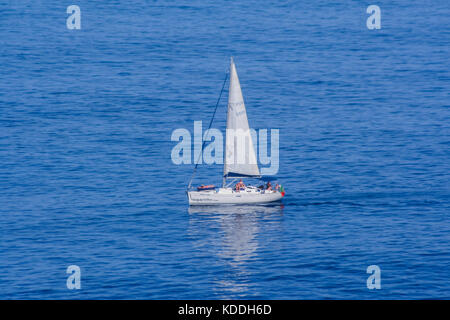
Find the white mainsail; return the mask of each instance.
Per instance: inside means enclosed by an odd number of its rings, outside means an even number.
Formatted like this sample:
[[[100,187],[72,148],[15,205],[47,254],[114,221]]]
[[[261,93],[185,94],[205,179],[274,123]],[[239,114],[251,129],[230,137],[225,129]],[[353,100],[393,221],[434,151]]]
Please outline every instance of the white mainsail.
[[[231,57],[229,94],[228,101],[227,126],[226,135],[226,152],[224,164],[224,179],[228,177],[245,177],[260,176],[260,172],[258,166],[246,111],[240,84],[233,59]]]

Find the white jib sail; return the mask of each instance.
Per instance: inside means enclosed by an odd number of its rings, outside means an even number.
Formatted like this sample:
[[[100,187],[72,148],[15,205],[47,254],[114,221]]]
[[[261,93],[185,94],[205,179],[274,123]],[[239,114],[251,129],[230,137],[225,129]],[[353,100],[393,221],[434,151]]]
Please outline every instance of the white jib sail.
[[[240,84],[233,59],[231,59],[230,74],[230,80],[228,105],[226,139],[226,151],[224,165],[224,177],[234,177],[258,176],[260,175],[249,125],[247,115]]]

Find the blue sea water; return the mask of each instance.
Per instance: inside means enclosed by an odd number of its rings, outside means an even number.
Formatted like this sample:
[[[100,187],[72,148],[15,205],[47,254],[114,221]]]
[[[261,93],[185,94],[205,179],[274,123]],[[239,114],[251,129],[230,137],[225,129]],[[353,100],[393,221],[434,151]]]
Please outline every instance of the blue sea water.
[[[449,2],[436,0],[362,1],[161,1],[32,1],[1,1],[0,12],[0,299],[450,299],[450,49]],[[281,205],[189,209],[184,191],[194,165],[176,165],[171,162],[172,132],[179,127],[193,131],[193,121],[209,122],[231,56],[235,57],[251,127],[280,129],[280,166],[278,177],[288,192]],[[220,183],[221,165],[200,165],[197,183]],[[66,7],[72,3],[81,7],[81,30],[66,29]],[[381,30],[369,30],[366,26],[368,4],[377,4],[381,9]],[[81,290],[66,289],[67,266],[75,264],[81,268]],[[381,270],[381,290],[369,290],[366,285],[368,265],[378,265]],[[226,106],[222,99],[213,127],[224,130]]]

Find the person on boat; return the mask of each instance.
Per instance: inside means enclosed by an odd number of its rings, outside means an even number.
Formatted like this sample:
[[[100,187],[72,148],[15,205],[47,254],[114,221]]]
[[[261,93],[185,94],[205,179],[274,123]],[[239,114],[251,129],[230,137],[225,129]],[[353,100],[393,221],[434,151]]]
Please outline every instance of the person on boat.
[[[273,190],[272,189],[272,186],[270,182],[271,181],[268,181],[266,186],[266,190],[269,191]]]
[[[240,181],[236,184],[235,189],[237,191],[239,191],[245,189],[245,185],[242,180],[241,178]]]

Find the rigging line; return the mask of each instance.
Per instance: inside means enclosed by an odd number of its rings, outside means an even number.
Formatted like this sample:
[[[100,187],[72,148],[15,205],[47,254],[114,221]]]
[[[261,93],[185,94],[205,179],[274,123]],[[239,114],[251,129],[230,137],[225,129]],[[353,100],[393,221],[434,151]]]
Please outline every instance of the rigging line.
[[[211,128],[217,109],[227,80],[229,72],[227,72],[224,80],[220,94],[218,99],[210,122],[207,131]],[[203,152],[204,147],[206,142],[206,141],[207,140],[203,141],[202,147],[200,151],[199,156],[195,164],[195,166],[191,177],[188,185],[187,190],[189,190],[191,186],[192,181],[196,171]]]

